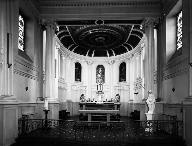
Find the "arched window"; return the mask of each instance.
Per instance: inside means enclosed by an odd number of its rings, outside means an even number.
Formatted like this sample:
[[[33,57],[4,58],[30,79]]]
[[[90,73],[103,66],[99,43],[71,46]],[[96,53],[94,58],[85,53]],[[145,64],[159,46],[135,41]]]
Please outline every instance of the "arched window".
[[[78,62],[76,62],[75,65],[75,81],[81,82],[81,68],[82,68],[80,63]]]
[[[101,84],[105,83],[105,69],[103,65],[98,65],[96,69],[96,82],[97,84]]]
[[[177,50],[181,49],[182,47],[182,34],[183,36],[182,31],[183,27],[182,22],[182,11],[180,11],[177,16],[177,29],[176,34],[177,32],[176,36],[177,34]]]
[[[126,81],[126,63],[124,62],[122,62],[119,67],[119,82],[123,82]]]

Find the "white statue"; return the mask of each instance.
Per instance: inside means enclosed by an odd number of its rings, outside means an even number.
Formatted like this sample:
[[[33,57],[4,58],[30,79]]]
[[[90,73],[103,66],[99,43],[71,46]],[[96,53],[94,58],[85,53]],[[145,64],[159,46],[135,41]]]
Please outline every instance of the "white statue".
[[[146,102],[148,106],[148,113],[154,113],[155,105],[155,96],[153,95],[151,90],[149,90],[148,93],[149,94],[147,99]]]

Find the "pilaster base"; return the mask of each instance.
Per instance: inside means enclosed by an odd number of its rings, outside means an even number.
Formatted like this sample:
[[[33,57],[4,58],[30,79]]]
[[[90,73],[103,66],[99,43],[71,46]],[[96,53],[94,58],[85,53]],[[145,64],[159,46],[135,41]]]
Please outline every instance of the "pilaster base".
[[[14,143],[16,136],[17,138],[18,130],[18,104],[15,99],[15,98],[11,96],[9,97],[5,97],[0,99],[0,146],[9,146],[13,143]]]
[[[47,108],[51,111],[48,113],[48,118],[51,119],[59,119],[59,102],[55,101],[50,102],[49,100],[49,108]]]
[[[183,121],[184,125],[184,138],[186,142],[187,146],[191,146],[192,145],[192,141],[191,136],[192,138],[192,131],[191,133],[192,129],[192,113],[191,115],[192,111],[192,97],[190,97],[186,98],[183,102],[183,109],[184,119],[183,117],[184,123]]]

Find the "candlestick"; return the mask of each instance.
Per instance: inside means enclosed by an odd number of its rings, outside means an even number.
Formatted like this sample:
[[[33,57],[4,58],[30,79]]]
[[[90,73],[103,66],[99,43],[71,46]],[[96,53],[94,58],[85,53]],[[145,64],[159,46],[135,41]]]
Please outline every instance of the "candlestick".
[[[48,110],[48,98],[46,96],[44,99],[44,109],[47,110]]]

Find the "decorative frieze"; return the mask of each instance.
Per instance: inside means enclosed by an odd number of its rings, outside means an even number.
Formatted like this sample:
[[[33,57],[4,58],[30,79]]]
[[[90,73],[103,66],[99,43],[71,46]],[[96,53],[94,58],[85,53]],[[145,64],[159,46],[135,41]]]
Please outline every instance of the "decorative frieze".
[[[96,1],[74,1],[76,2],[72,1],[53,1],[45,2],[47,1],[43,2],[41,0],[41,6],[44,7],[95,7],[108,6],[108,7],[110,6],[115,7],[113,6],[118,6],[123,7],[121,6],[134,7],[141,7],[145,6],[145,7],[147,6],[154,7],[158,6],[159,8],[160,4],[158,1],[98,1],[100,2]]]
[[[39,69],[40,68],[36,67],[30,63],[29,63],[23,59],[22,59],[18,57],[18,58],[15,59],[14,70],[14,74],[17,74],[22,76],[25,77],[35,80],[39,80],[40,76]]]

